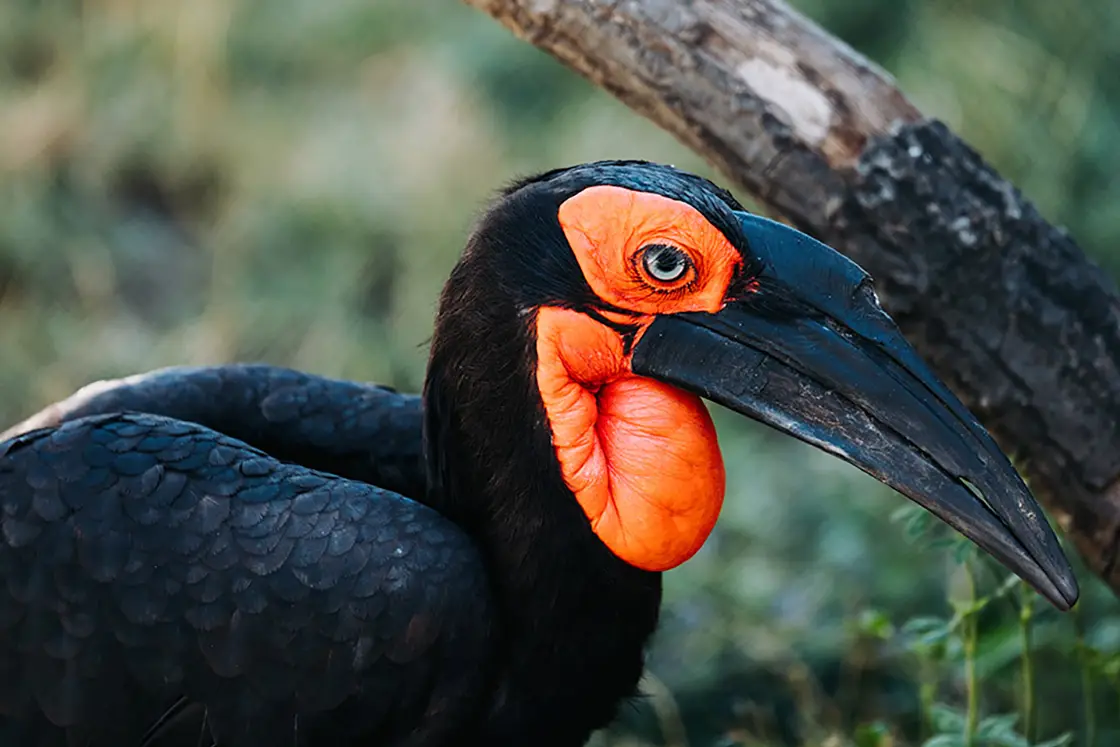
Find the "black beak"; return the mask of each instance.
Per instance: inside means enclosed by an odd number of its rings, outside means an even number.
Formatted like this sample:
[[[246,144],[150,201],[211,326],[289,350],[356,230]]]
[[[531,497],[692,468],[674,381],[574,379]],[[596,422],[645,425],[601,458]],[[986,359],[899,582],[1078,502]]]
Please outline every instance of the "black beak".
[[[674,384],[837,455],[914,500],[979,545],[1031,585],[1059,609],[1069,609],[1079,597],[1078,583],[1044,514],[1005,455],[961,402],[934,376],[880,306],[867,273],[838,252],[793,229],[761,217],[739,213],[750,251],[764,263],[756,284],[715,314],[693,312],[658,317],[636,344],[632,361],[633,372]]]

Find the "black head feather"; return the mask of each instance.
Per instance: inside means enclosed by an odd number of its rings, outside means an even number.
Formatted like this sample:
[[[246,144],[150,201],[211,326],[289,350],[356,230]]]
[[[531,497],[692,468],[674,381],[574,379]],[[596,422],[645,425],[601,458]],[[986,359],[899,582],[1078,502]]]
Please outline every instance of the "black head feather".
[[[631,160],[593,162],[549,171],[514,181],[499,193],[499,198],[483,218],[474,236],[485,236],[483,246],[469,246],[463,261],[485,261],[495,283],[525,310],[547,305],[575,308],[589,313],[601,310],[627,313],[605,303],[595,295],[583,277],[577,260],[569,247],[558,217],[559,208],[565,200],[592,186],[616,186],[640,192],[656,194],[691,205],[719,230],[744,256],[744,277],[756,276],[760,268],[752,256],[735,211],[743,211],[743,207],[730,193],[708,180],[668,165]]]

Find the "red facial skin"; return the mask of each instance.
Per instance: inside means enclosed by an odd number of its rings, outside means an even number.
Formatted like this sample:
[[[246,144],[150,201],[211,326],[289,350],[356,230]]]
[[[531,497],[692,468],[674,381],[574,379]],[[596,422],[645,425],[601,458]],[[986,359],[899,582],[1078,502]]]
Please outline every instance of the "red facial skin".
[[[634,374],[619,333],[582,312],[546,306],[537,315],[538,384],[564,479],[590,520],[593,531],[615,555],[636,567],[659,572],[684,563],[704,544],[719,516],[725,489],[725,475],[714,426],[700,398],[663,383]],[[592,291],[607,303],[639,314],[620,321],[639,325],[638,340],[656,315],[692,311],[716,312],[723,306],[727,289],[742,259],[723,234],[692,206],[665,197],[611,186],[593,186],[562,203],[558,219]],[[649,275],[641,260],[643,249],[652,244],[669,244],[686,252],[692,265],[681,278],[666,284]]]

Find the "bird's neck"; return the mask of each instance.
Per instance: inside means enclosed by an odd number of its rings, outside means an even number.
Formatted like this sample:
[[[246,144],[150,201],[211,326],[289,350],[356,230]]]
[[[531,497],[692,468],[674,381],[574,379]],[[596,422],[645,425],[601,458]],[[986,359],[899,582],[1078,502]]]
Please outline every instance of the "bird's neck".
[[[621,699],[633,694],[642,670],[643,647],[656,626],[661,594],[661,575],[636,568],[615,557],[594,533],[584,512],[563,480],[534,376],[536,354],[528,320],[502,305],[471,304],[472,298],[445,295],[431,354],[425,393],[425,434],[434,506],[474,536],[486,561],[499,614],[498,638],[504,648],[491,734],[495,737],[525,729],[585,730],[606,724]],[[555,683],[576,682],[597,683],[581,691],[554,691]],[[585,713],[581,723],[562,724],[562,714]],[[566,669],[580,669],[569,676],[545,677],[541,673],[564,674]]]
[[[520,604],[537,596],[552,609],[566,593],[573,597],[604,584],[624,595],[631,589],[640,595],[659,588],[660,575],[641,570],[616,557],[592,530],[586,514],[564,480],[534,374],[536,363],[535,343],[523,320],[480,320],[478,333],[457,325],[455,337],[445,340],[437,330],[425,389],[425,441],[433,506],[471,534],[495,566],[491,573]]]

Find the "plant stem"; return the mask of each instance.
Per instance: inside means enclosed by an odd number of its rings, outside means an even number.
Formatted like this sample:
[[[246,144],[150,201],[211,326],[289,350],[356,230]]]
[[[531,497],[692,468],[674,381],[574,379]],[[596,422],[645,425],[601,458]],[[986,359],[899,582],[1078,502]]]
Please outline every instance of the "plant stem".
[[[935,661],[926,656],[922,656],[920,663],[920,681],[919,696],[922,719],[923,739],[930,737],[934,734],[932,719],[933,707],[936,701],[937,679],[937,666]]]
[[[966,560],[964,565],[968,581],[971,606],[965,613],[963,647],[965,658],[967,698],[967,715],[965,735],[965,747],[976,747],[976,734],[979,722],[979,686],[976,668],[976,653],[978,641],[978,617],[975,606],[977,596],[976,579],[971,563]]]
[[[1025,582],[1021,582],[1020,624],[1022,645],[1021,662],[1023,690],[1022,695],[1023,727],[1025,736],[1028,742],[1034,743],[1035,701],[1032,647],[1032,631],[1034,592]]]
[[[1096,726],[1095,719],[1094,694],[1092,678],[1088,666],[1082,665],[1082,682],[1085,729],[1085,743],[1086,747],[1095,747],[1096,741]]]
[[[1096,741],[1096,726],[1094,700],[1094,684],[1088,656],[1088,648],[1085,642],[1082,617],[1082,604],[1077,604],[1071,611],[1071,618],[1074,626],[1076,651],[1080,669],[1082,694],[1084,727],[1085,731],[1084,740],[1085,747],[1095,747]]]

